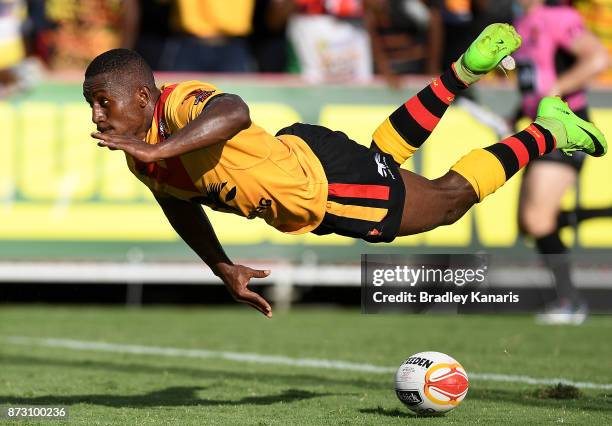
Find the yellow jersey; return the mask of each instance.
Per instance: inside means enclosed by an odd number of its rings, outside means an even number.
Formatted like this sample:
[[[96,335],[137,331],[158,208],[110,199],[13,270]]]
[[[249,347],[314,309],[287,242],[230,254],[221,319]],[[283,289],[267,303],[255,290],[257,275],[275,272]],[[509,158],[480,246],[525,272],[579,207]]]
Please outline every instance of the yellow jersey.
[[[176,157],[151,163],[143,163],[126,154],[128,166],[133,174],[153,191],[167,194],[180,199],[199,202],[215,210],[234,213],[249,219],[259,217],[275,228],[283,232],[297,234],[311,231],[321,223],[325,214],[327,199],[327,180],[321,163],[307,144],[301,138],[291,135],[272,136],[253,122],[250,127],[240,132],[229,140]],[[144,141],[149,144],[172,143],[172,134],[197,117],[212,98],[223,93],[217,87],[198,81],[189,81],[178,84],[164,85],[161,89],[162,93],[156,105],[151,126]]]

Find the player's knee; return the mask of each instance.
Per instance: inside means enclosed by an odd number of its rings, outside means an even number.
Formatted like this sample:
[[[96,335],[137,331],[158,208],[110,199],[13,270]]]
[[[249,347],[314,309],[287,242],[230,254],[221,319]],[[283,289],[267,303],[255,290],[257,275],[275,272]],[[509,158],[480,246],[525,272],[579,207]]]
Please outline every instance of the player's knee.
[[[519,216],[519,227],[522,233],[530,236],[537,237],[548,235],[556,229],[556,215],[543,209],[532,207],[528,207],[521,209]]]

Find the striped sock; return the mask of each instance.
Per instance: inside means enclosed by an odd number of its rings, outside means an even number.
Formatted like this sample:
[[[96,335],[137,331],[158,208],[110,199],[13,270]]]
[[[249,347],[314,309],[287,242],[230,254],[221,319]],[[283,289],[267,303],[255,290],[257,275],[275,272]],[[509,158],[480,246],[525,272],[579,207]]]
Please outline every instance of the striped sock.
[[[480,200],[494,192],[529,162],[553,150],[557,144],[552,133],[537,123],[533,123],[524,130],[514,135],[486,148],[473,150],[458,161],[451,169],[460,174],[471,184]]]
[[[393,112],[376,130],[373,135],[373,145],[382,151],[391,155],[398,164],[402,164],[415,153],[430,135],[457,94],[468,86],[458,78],[453,67],[434,80],[426,87]]]

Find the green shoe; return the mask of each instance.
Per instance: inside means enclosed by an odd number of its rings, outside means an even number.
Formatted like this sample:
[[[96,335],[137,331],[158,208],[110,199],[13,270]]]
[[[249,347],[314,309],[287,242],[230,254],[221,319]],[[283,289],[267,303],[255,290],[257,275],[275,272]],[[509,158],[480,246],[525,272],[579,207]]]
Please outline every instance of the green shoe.
[[[512,25],[501,23],[495,23],[486,27],[477,38],[469,47],[462,57],[462,64],[470,71],[476,74],[484,74],[494,69],[505,57],[510,55],[520,47],[522,39]]]
[[[593,124],[580,118],[573,113],[566,102],[559,97],[545,97],[540,102],[537,112],[537,117],[536,122],[552,132],[555,137],[558,149],[569,155],[574,151],[582,151],[592,156],[597,157],[603,156],[607,151],[607,142],[602,132]]]

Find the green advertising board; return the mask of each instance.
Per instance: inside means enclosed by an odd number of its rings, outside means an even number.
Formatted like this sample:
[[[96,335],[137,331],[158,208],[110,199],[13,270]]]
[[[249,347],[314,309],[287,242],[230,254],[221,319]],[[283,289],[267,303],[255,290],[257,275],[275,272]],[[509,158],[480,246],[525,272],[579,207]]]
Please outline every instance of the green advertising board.
[[[0,147],[0,259],[125,259],[135,248],[149,259],[188,260],[194,256],[174,233],[145,187],[128,172],[122,153],[99,149],[89,135],[93,129],[88,105],[83,101],[80,84],[76,81],[67,83],[46,83],[31,92],[0,103],[0,124],[4,137]],[[338,262],[354,260],[364,251],[391,252],[469,252],[479,250],[519,250],[525,246],[517,228],[516,217],[520,179],[515,178],[456,223],[421,235],[399,238],[393,243],[372,247],[366,243],[338,236],[285,235],[268,226],[261,219],[249,220],[233,215],[208,212],[221,241],[232,255],[247,258],[300,260],[305,252],[316,252],[322,261]],[[297,121],[317,123],[343,131],[360,143],[369,145],[371,132],[391,112],[418,90],[418,85],[397,92],[382,86],[321,86],[315,87],[251,80],[215,81],[222,90],[239,94],[249,103],[253,120],[271,132]],[[452,108],[424,146],[405,167],[431,178],[440,176],[461,156],[473,148],[492,144],[496,138],[492,131],[461,108]],[[576,190],[564,198],[564,206],[571,209],[577,200],[580,205],[591,207],[612,206],[612,186],[603,182],[612,182],[612,155],[599,159],[588,159]],[[581,224],[575,233],[570,228],[562,235],[570,244],[581,248],[603,250],[612,248],[612,219],[598,219]],[[508,116],[517,102],[517,95],[509,88],[485,87],[480,94],[486,105]],[[592,116],[605,133],[612,136],[612,92],[592,92]]]

